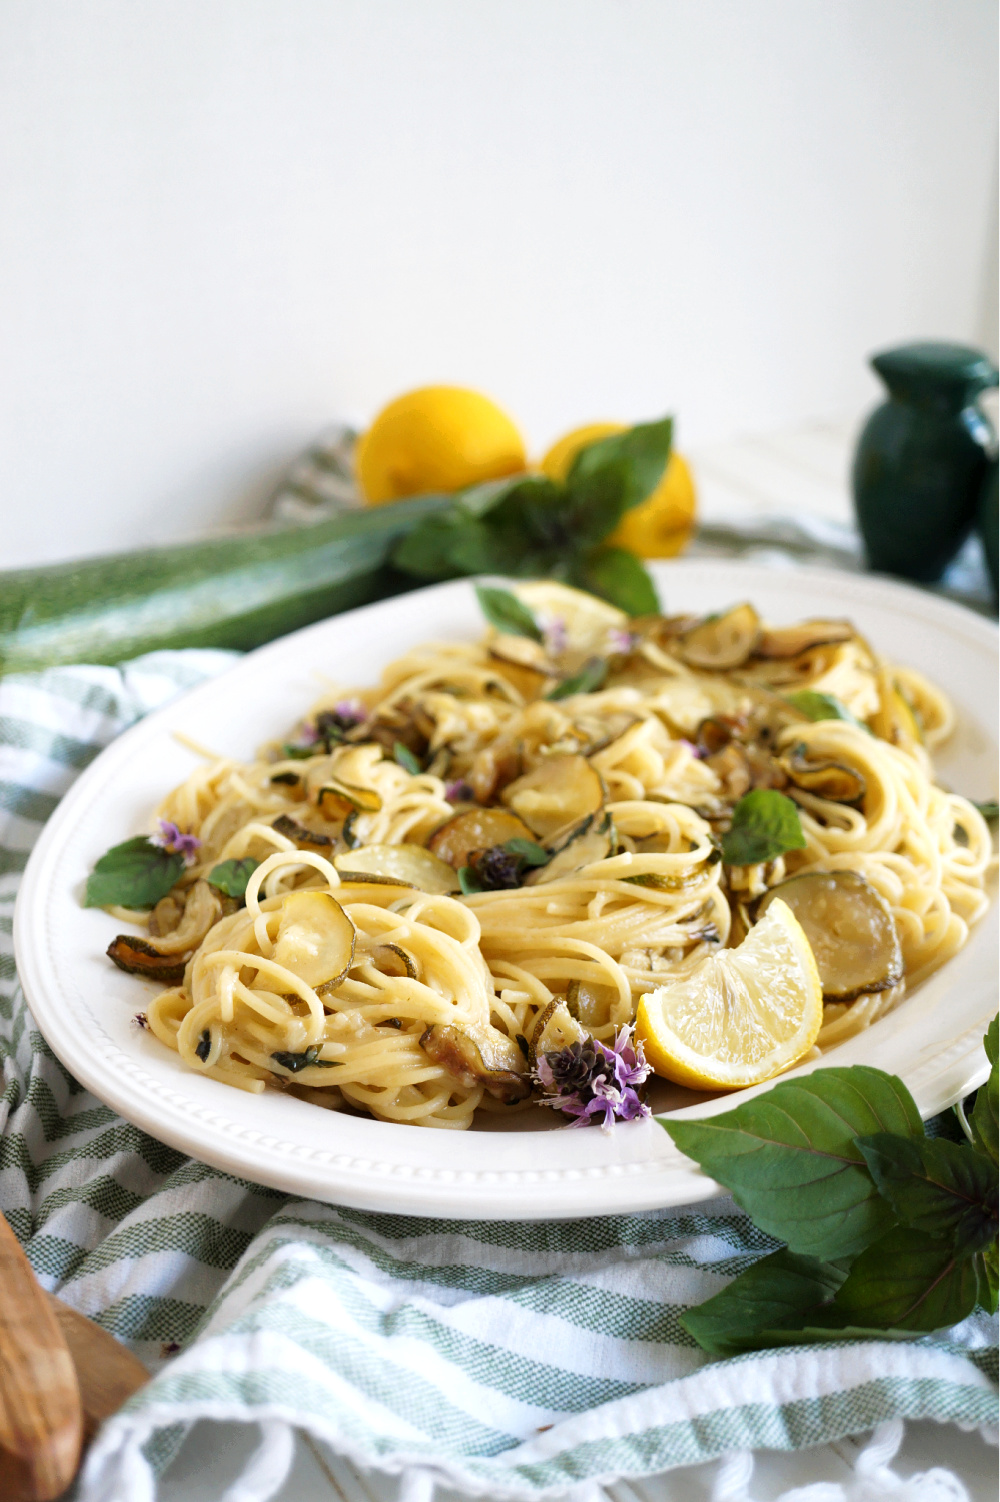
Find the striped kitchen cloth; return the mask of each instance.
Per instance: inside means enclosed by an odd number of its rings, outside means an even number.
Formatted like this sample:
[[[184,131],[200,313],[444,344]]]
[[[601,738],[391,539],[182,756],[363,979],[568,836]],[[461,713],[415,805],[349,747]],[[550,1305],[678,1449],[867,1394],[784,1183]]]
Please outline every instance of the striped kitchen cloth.
[[[63,793],[105,744],[143,714],[232,661],[234,653],[190,651],[152,654],[120,668],[81,666],[0,681],[0,1033],[5,1085],[0,1112],[0,1202],[43,1284],[127,1343],[154,1372],[153,1380],[106,1425],[92,1450],[78,1491],[81,1502],[146,1502],[191,1425],[200,1418],[260,1424],[263,1443],[229,1497],[265,1499],[282,1485],[296,1428],[356,1465],[404,1475],[407,1496],[427,1498],[437,1482],[479,1496],[531,1499],[596,1495],[596,1486],[759,1448],[797,1449],[912,1417],[987,1429],[997,1421],[995,1333],[986,1316],[975,1316],[943,1337],[910,1343],[852,1342],[711,1361],[688,1338],[677,1319],[773,1245],[726,1199],[669,1211],[548,1223],[447,1222],[357,1211],[289,1198],[186,1158],[123,1121],[75,1082],[37,1032],[18,982],[11,937],[14,896],[32,844]]]

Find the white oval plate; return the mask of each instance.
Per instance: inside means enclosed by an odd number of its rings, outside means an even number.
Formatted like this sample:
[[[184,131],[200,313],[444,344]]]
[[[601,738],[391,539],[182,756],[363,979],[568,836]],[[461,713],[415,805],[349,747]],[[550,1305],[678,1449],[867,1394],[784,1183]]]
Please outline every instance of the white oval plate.
[[[152,988],[110,966],[103,951],[121,925],[103,912],[80,906],[88,870],[108,847],[147,827],[151,808],[196,765],[175,731],[224,754],[246,759],[263,740],[285,731],[334,680],[345,686],[373,683],[386,663],[420,640],[474,640],[483,626],[470,582],[458,581],[365,607],[294,633],[250,654],[233,668],[148,717],[111,744],[79,779],[50,819],[28,863],[14,919],[17,962],[34,1018],[63,1064],[102,1101],[157,1138],[218,1168],[286,1191],[361,1208],[460,1218],[544,1219],[640,1210],[704,1199],[718,1187],[679,1153],[655,1120],[621,1124],[614,1130],[530,1130],[531,1114],[551,1124],[554,1114],[537,1110],[490,1131],[438,1131],[341,1115],[275,1092],[254,1097],[182,1068],[177,1056],[130,1023]],[[975,799],[996,796],[997,634],[991,624],[963,609],[890,581],[802,569],[780,571],[746,563],[676,562],[654,568],[665,609],[705,611],[749,598],[767,620],[781,624],[813,615],[847,615],[890,657],[918,667],[951,692],[960,726],[940,764],[941,779]],[[997,909],[995,903],[962,952],[889,1016],[825,1056],[825,1063],[874,1065],[903,1076],[925,1116],[942,1109],[986,1078],[981,1036],[996,1007]],[[684,1106],[678,1114],[695,1117],[722,1111],[756,1090]]]

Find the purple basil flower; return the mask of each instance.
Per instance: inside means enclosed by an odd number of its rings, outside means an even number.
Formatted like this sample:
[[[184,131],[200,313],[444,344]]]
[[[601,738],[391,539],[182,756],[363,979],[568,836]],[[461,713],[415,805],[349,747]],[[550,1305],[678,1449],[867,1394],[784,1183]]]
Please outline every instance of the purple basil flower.
[[[474,797],[474,792],[470,784],[463,780],[456,780],[446,783],[445,790],[445,797],[448,802],[453,803],[465,801],[472,801]]]
[[[651,1114],[638,1092],[650,1073],[640,1043],[633,1041],[632,1027],[625,1027],[617,1032],[613,1043],[609,1046],[591,1038],[543,1055],[537,1060],[534,1076],[543,1093],[541,1102],[575,1118],[570,1124],[575,1127],[599,1123],[604,1130],[611,1130],[616,1120],[631,1120]]]
[[[345,727],[349,725],[356,725],[364,722],[367,718],[367,711],[357,697],[339,700],[334,706],[334,712]]]
[[[545,649],[550,655],[557,656],[566,650],[568,640],[565,622],[560,617],[553,617],[543,627],[543,633]]]
[[[170,854],[182,854],[188,867],[196,862],[196,853],[201,847],[201,839],[190,833],[185,833],[171,820],[159,819],[160,831],[149,837],[150,843]]]
[[[608,637],[609,650],[614,654],[625,655],[631,651],[637,639],[632,633],[624,629],[615,628],[610,631]]]

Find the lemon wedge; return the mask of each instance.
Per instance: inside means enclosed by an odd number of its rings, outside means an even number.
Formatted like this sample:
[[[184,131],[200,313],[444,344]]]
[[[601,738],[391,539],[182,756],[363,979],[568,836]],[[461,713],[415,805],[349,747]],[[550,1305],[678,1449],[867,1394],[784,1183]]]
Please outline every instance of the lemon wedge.
[[[707,958],[696,970],[641,997],[635,1029],[654,1072],[687,1087],[705,1090],[737,1089],[763,1082],[795,1063],[813,1047],[823,1019],[822,989],[816,962],[804,931],[786,903],[775,898],[740,946]]]

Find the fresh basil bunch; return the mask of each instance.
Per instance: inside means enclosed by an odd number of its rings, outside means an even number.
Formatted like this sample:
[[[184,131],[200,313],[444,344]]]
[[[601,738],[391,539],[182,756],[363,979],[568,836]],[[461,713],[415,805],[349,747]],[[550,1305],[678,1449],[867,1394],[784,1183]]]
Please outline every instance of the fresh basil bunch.
[[[824,1068],[801,1080],[784,1082],[734,1110],[699,1121],[660,1121],[677,1146],[727,1189],[763,1232],[786,1245],[753,1264],[715,1297],[682,1315],[681,1322],[707,1352],[723,1355],[773,1346],[852,1338],[903,1338],[958,1323],[979,1304],[994,1313],[997,1307],[998,1231],[998,1023],[994,1018],[984,1042],[992,1070],[967,1121],[961,1106],[955,1109],[967,1141],[927,1138],[915,1104],[901,1079],[870,1067]]]
[[[626,512],[649,497],[662,478],[671,449],[672,419],[664,418],[602,439],[579,451],[563,483],[538,474],[525,474],[468,488],[456,494],[449,509],[421,521],[396,547],[391,559],[397,569],[422,579],[435,580],[486,573],[560,580],[598,595],[634,616],[658,610],[656,591],[644,565],[630,551],[606,543]]]

